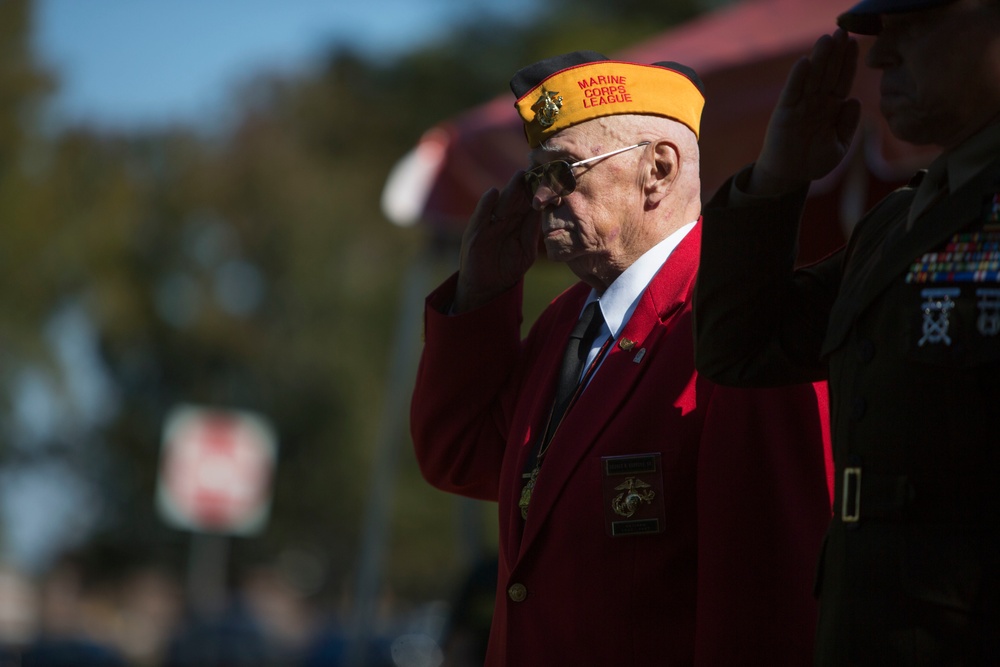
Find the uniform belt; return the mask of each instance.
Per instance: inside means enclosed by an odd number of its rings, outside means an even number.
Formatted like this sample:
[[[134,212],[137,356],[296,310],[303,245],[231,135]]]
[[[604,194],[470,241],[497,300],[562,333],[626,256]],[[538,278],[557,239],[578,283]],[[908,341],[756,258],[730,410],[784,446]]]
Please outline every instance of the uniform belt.
[[[857,466],[845,468],[842,476],[840,518],[845,524],[857,524],[864,520],[934,522],[980,524],[996,517],[998,492],[988,490],[988,485],[971,481],[967,484],[958,484],[953,480],[943,481],[936,489],[926,483],[919,490],[908,476],[886,474]]]

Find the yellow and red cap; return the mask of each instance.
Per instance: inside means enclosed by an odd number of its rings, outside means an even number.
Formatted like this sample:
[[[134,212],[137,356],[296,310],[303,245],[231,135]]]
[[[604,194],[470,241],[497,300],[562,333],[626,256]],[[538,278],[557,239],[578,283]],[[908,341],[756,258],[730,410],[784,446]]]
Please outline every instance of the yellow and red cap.
[[[525,134],[530,147],[536,147],[552,135],[566,128],[592,119],[619,114],[645,114],[669,118],[684,124],[699,137],[701,116],[705,101],[702,82],[694,70],[678,63],[660,62],[649,65],[613,60],[593,51],[579,51],[547,59],[520,69],[509,82],[516,99],[515,106],[524,124]]]

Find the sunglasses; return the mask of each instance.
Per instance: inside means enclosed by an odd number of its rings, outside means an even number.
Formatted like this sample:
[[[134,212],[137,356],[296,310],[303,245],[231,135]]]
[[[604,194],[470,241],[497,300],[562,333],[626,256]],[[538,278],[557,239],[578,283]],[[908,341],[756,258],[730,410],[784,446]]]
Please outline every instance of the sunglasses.
[[[525,172],[524,179],[533,196],[542,185],[546,186],[557,196],[562,197],[570,194],[576,189],[577,180],[573,172],[574,169],[639,147],[649,145],[650,141],[646,141],[572,163],[564,160],[558,160],[539,165]]]

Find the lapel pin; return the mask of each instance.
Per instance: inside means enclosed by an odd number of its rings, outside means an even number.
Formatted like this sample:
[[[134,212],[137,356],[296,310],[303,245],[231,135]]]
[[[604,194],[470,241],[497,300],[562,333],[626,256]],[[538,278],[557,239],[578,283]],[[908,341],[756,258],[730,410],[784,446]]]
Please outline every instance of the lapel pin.
[[[636,354],[633,359],[633,362],[637,364],[641,362],[646,352],[646,348],[641,348]]]
[[[626,338],[622,338],[619,342],[619,347],[623,350],[627,351],[632,349],[635,345],[635,341]]]

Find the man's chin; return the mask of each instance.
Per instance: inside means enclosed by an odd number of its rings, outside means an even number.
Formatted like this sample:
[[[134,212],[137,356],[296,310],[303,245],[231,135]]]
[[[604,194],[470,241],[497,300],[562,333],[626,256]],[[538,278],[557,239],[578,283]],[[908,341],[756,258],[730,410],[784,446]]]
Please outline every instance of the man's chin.
[[[938,143],[935,135],[941,129],[916,118],[911,114],[892,107],[883,102],[881,110],[891,133],[898,140],[915,145],[933,145]]]
[[[570,250],[563,244],[552,240],[545,240],[543,243],[546,257],[551,261],[556,262],[566,262],[571,256]]]

